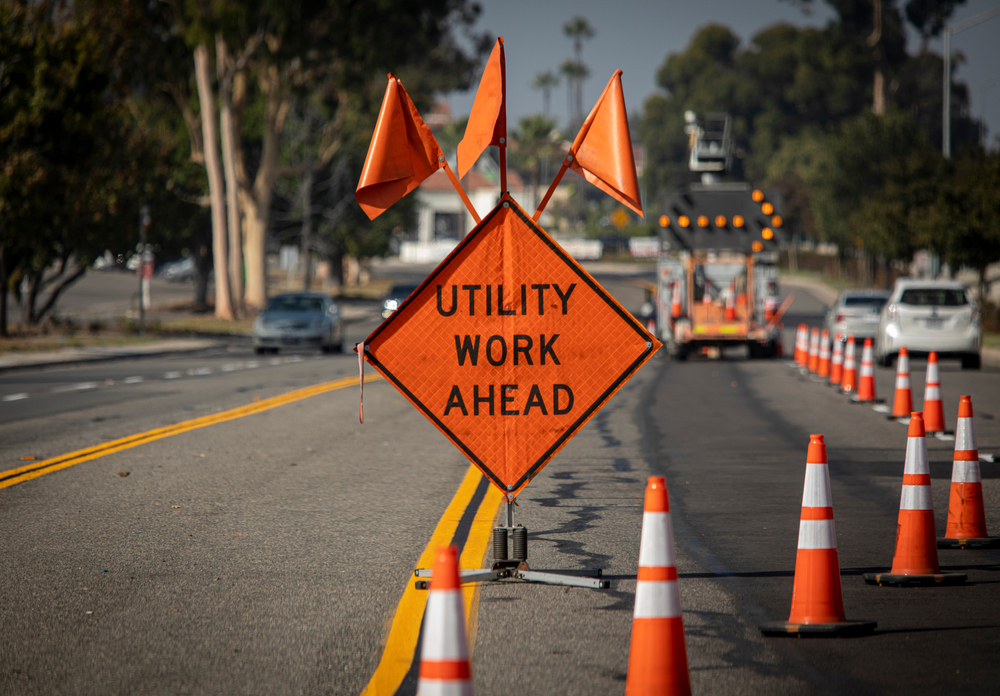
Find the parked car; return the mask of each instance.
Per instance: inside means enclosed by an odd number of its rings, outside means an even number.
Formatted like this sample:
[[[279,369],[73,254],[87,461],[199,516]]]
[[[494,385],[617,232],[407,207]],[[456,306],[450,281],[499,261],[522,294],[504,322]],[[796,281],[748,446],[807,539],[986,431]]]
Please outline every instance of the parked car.
[[[826,315],[826,326],[832,338],[839,332],[845,338],[851,334],[857,339],[876,338],[882,309],[890,295],[890,291],[882,290],[861,289],[843,291]]]
[[[344,335],[339,309],[329,296],[319,293],[290,293],[275,296],[270,299],[264,312],[254,321],[252,335],[253,346],[257,354],[268,352],[277,353],[281,347],[317,346],[324,352],[342,351]]]
[[[397,285],[392,287],[388,294],[384,297],[382,305],[383,305],[382,318],[388,318],[420,285],[406,285]]]
[[[979,369],[981,364],[982,333],[979,310],[968,287],[961,282],[942,280],[898,279],[881,314],[875,353],[876,363],[885,366],[891,365],[901,346],[905,346],[910,355],[925,355],[935,350],[940,358],[959,358],[963,369]]]
[[[189,257],[174,261],[163,263],[156,271],[157,276],[168,281],[175,282],[185,282],[193,280],[195,271],[194,261],[193,257]]]

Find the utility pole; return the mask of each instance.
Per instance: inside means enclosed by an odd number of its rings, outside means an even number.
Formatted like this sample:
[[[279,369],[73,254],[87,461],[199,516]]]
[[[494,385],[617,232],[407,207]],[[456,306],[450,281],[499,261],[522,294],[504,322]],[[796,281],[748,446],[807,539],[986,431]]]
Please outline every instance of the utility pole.
[[[152,269],[152,253],[151,248],[147,241],[147,233],[151,224],[150,209],[148,205],[143,205],[140,211],[140,239],[137,249],[140,261],[138,268],[139,282],[139,335],[145,335],[145,311],[148,300],[148,284]]]
[[[946,25],[943,34],[944,47],[943,64],[943,91],[942,152],[945,158],[950,159],[951,153],[950,131],[951,127],[950,109],[951,79],[951,37],[974,26],[1000,15],[1000,5],[954,25]]]

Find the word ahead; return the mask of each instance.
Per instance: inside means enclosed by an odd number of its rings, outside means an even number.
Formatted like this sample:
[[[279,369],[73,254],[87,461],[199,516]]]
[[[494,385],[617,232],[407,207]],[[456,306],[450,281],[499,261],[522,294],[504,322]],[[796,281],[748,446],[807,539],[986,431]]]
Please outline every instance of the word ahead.
[[[661,345],[511,200],[506,198],[473,230],[425,281],[366,341],[365,357],[378,370],[509,497],[515,496]]]

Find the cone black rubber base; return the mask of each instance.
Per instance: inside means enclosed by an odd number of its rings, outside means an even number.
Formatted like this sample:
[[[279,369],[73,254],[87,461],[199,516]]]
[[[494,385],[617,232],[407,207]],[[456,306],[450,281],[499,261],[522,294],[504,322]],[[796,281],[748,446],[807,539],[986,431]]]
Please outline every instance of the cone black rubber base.
[[[884,586],[907,587],[961,584],[967,580],[967,575],[958,573],[920,574],[916,574],[866,573],[864,577],[866,583],[874,585]]]
[[[942,549],[981,549],[996,548],[1000,547],[1000,537],[989,537],[985,538],[937,538],[937,548]]]
[[[854,404],[885,404],[885,399],[878,398],[874,399],[867,399],[863,400],[858,398],[855,396],[851,398],[850,397],[849,401]]]
[[[869,635],[875,630],[878,622],[872,621],[843,621],[845,622],[809,624],[804,623],[774,622],[760,625],[761,632],[764,636],[781,637],[851,637]]]

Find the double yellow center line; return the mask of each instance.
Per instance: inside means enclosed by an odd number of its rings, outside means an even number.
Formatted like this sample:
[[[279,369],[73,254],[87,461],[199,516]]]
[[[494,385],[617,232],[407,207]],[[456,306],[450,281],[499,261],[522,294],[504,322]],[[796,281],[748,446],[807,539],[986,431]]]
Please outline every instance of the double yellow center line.
[[[0,488],[9,487],[104,456],[178,434],[247,416],[327,392],[358,385],[360,378],[350,377],[293,391],[233,409],[132,435],[6,471],[0,472]],[[418,567],[431,568],[436,548],[456,542],[460,547],[460,568],[481,568],[484,562],[492,527],[504,495],[486,480],[476,468],[470,465],[461,484],[441,518],[417,563]],[[420,657],[417,653],[421,624],[428,593],[415,588],[415,576],[410,575],[404,589],[388,634],[379,664],[363,693],[367,696],[396,693],[406,677],[419,667]],[[475,642],[478,614],[479,584],[463,585],[463,592],[471,654]],[[371,375],[365,382],[381,379],[379,375]]]
[[[13,469],[0,472],[0,489],[11,486],[100,457],[178,434],[247,416],[320,394],[357,385],[361,382],[358,377],[350,377],[296,390],[237,408],[132,435]],[[381,378],[377,375],[373,375],[365,379],[366,383]]]

